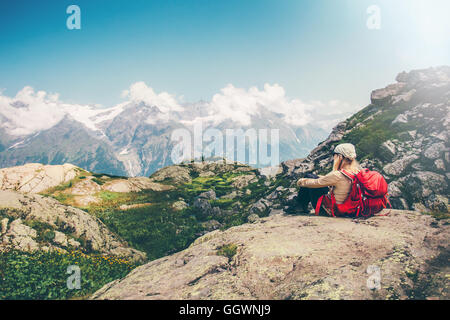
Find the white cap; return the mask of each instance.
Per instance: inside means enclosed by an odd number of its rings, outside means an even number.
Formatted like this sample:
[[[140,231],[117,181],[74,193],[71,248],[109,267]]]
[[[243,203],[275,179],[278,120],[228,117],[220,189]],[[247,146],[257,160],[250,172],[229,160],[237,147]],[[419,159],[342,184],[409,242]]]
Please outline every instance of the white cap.
[[[336,146],[334,150],[334,153],[340,154],[346,158],[352,160],[356,158],[356,153],[354,145],[349,143],[344,143]]]

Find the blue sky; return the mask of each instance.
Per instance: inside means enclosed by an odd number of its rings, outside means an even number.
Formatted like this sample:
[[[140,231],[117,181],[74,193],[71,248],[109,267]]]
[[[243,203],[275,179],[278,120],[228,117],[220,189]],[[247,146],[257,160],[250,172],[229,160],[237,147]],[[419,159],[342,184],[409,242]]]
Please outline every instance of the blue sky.
[[[60,100],[76,103],[94,103],[111,106],[123,101],[121,93],[135,82],[143,81],[157,92],[166,91],[177,96],[184,96],[184,101],[210,100],[213,95],[230,83],[241,88],[277,83],[285,89],[287,96],[307,101],[339,99],[354,105],[364,106],[368,103],[370,90],[392,83],[400,71],[446,64],[450,66],[450,20],[447,16],[450,11],[450,1],[442,0],[415,1],[411,0],[380,1],[350,0],[210,0],[106,1],[100,0],[42,1],[2,0],[0,4],[0,83],[4,95],[13,96],[25,86],[60,94]],[[76,3],[81,9],[81,30],[68,30],[66,26],[66,7]],[[368,15],[365,10],[371,5],[378,5],[381,11],[381,30],[369,30],[366,25]]]

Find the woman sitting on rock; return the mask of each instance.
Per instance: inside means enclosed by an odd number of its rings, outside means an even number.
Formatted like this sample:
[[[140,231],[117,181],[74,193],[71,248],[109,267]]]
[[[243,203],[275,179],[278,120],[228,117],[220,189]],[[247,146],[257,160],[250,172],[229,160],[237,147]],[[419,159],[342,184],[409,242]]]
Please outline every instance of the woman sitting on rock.
[[[303,212],[309,212],[308,207],[310,202],[315,209],[320,196],[324,195],[320,208],[320,212],[331,215],[331,202],[330,193],[333,193],[337,204],[342,204],[345,200],[351,191],[352,180],[341,171],[342,170],[351,174],[357,174],[360,170],[360,166],[356,159],[356,153],[354,145],[348,143],[344,143],[335,147],[333,154],[333,170],[325,176],[319,176],[310,173],[305,175],[305,177],[298,180],[297,185],[300,186],[298,197],[298,201],[300,208]]]

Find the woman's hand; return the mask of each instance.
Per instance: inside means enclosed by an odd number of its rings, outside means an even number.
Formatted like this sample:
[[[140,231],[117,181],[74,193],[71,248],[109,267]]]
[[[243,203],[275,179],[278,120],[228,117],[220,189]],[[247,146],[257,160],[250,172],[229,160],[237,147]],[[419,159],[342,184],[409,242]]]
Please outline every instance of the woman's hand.
[[[297,182],[297,186],[300,186],[298,187],[302,186],[307,179],[305,178],[300,178]]]

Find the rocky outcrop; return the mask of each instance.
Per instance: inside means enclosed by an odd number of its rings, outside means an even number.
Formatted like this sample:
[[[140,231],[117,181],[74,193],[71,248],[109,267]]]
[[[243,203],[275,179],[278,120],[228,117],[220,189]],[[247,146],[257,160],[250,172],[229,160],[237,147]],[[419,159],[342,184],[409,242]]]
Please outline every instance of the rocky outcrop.
[[[326,217],[277,215],[223,231],[217,230],[197,239],[188,249],[138,267],[123,279],[109,283],[93,295],[92,299],[399,299],[437,297],[449,299],[447,283],[448,269],[448,249],[449,225],[417,212],[393,210],[389,216],[380,216],[367,220],[338,219]],[[228,247],[227,255],[223,255],[223,247]]]
[[[230,163],[220,160],[216,161],[211,161],[195,162],[184,164],[168,166],[157,171],[150,176],[150,180],[154,182],[163,182],[175,185],[191,182],[193,177],[206,177],[228,172],[234,172],[249,173],[249,175],[259,175],[258,171],[247,165],[239,163]]]
[[[188,183],[192,181],[190,174],[190,170],[188,168],[181,166],[168,166],[157,171],[150,177],[151,181],[158,182],[169,182],[175,184]]]
[[[32,194],[25,194],[10,190],[8,191],[0,191],[0,216],[2,224],[0,249],[12,247],[21,250],[50,250],[54,249],[67,250],[77,249],[87,252],[93,252],[124,257],[130,260],[141,262],[145,260],[145,254],[137,250],[128,247],[126,243],[110,232],[102,222],[96,218],[79,209],[63,205],[54,199]]]
[[[419,209],[423,211],[431,211],[436,210],[448,212],[449,177],[448,170],[450,163],[450,147],[448,137],[450,130],[450,67],[442,67],[404,72],[398,75],[397,83],[372,92],[371,97],[371,104],[348,119],[338,124],[327,139],[318,145],[306,158],[282,162],[283,172],[282,176],[293,181],[292,188],[297,179],[308,173],[323,174],[331,170],[332,160],[332,151],[337,143],[350,142],[356,145],[359,160],[364,167],[381,172],[389,183],[391,202],[396,209]]]
[[[0,169],[0,190],[14,190],[22,192],[38,193],[61,184],[68,182],[77,176],[82,171],[83,170],[71,164],[57,165],[45,165],[37,163],[31,163],[21,166]]]
[[[133,192],[137,192],[142,190],[163,191],[172,189],[172,186],[165,185],[151,181],[148,177],[134,177],[133,178],[123,179],[115,179],[108,182],[103,185],[101,189],[116,192],[120,192],[124,193]]]
[[[0,190],[13,190],[28,193],[36,193],[69,196],[72,198],[71,206],[73,205],[84,208],[92,204],[100,203],[102,199],[99,194],[104,191],[123,193],[138,192],[143,190],[162,191],[172,190],[172,186],[155,182],[147,177],[135,177],[129,178],[95,174],[69,164],[59,165],[44,165],[35,163],[31,163],[21,166],[0,169]]]

